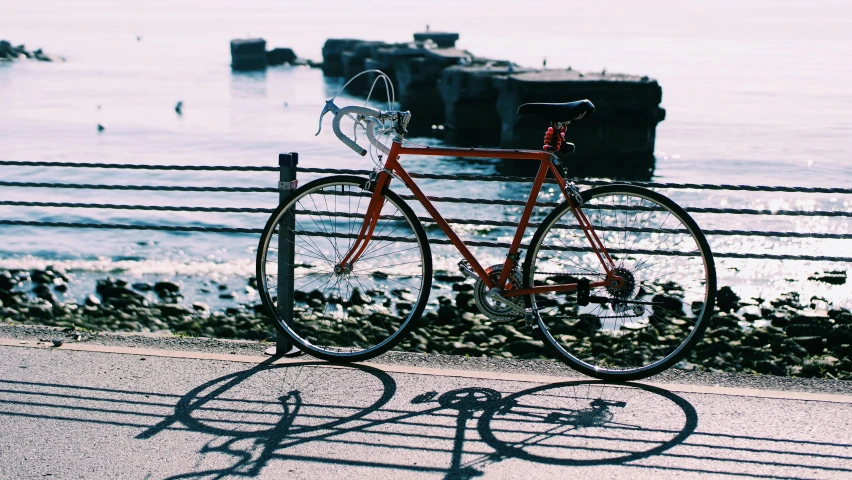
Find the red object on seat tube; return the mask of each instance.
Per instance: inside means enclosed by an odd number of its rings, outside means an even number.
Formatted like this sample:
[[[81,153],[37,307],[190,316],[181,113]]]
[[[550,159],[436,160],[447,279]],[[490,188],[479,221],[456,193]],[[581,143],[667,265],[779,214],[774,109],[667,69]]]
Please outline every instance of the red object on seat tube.
[[[549,127],[545,135],[543,149],[544,151],[559,152],[564,141],[566,129],[566,125],[559,126],[557,131],[555,127],[558,124],[554,123],[553,126]]]

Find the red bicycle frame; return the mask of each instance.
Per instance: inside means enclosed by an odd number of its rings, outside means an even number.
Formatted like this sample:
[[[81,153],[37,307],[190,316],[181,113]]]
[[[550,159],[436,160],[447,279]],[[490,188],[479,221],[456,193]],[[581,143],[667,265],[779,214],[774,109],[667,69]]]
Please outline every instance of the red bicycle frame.
[[[362,226],[355,242],[338,265],[342,270],[352,266],[364,252],[374,232],[383,204],[381,192],[390,184],[392,177],[388,172],[392,172],[401,179],[427,211],[479,277],[489,289],[497,286],[502,296],[509,297],[550,292],[565,292],[576,291],[579,286],[575,283],[512,289],[507,277],[514,267],[520,245],[539,192],[548,172],[553,174],[574,215],[606,273],[605,280],[589,283],[590,287],[620,285],[623,279],[614,273],[615,264],[586,216],[569,191],[567,184],[552,161],[552,153],[545,151],[463,148],[403,147],[399,141],[393,141],[383,169],[378,175],[373,193]],[[541,162],[511,245],[500,276],[495,284],[486,271],[398,161],[400,155],[443,156],[510,159],[521,160],[537,160]]]

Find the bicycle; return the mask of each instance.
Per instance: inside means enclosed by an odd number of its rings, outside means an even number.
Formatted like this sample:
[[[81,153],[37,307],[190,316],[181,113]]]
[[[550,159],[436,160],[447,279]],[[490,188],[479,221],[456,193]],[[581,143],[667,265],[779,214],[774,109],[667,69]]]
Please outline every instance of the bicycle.
[[[341,118],[350,117],[366,131],[371,155],[377,152],[379,167],[368,177],[337,175],[314,180],[298,188],[269,218],[258,246],[257,273],[260,296],[275,326],[303,350],[318,358],[338,362],[363,361],[388,351],[415,327],[427,304],[432,284],[432,255],[422,222],[402,197],[388,188],[394,178],[400,180],[410,191],[463,257],[458,266],[463,275],[475,280],[473,295],[477,308],[494,323],[523,320],[535,339],[541,340],[573,368],[595,378],[624,381],[647,377],[676,364],[701,337],[712,315],[716,289],[715,267],[709,244],[696,223],[680,206],[661,194],[638,186],[614,184],[579,191],[574,183],[563,180],[568,172],[556,153],[574,151],[574,145],[563,140],[567,125],[591,114],[595,106],[588,100],[558,104],[537,103],[520,105],[518,115],[539,115],[550,121],[542,151],[412,146],[404,139],[411,113],[358,106],[336,107],[333,98],[327,102],[319,118],[332,112],[334,134],[362,157],[369,152],[340,130]],[[504,263],[484,268],[398,161],[401,155],[472,157],[540,161],[540,165]],[[565,200],[540,223],[521,263],[521,243],[546,175],[553,176]],[[286,291],[276,292],[280,283]]]

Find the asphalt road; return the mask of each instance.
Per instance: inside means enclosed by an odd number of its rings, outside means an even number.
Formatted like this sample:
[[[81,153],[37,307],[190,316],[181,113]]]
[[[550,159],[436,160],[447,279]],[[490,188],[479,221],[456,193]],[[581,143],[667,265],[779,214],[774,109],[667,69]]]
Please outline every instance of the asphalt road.
[[[661,387],[641,383],[614,385],[579,379],[485,369],[456,369],[440,374],[434,369],[401,364],[346,367],[335,367],[302,359],[275,364],[261,357],[222,353],[193,353],[71,343],[52,349],[39,342],[8,338],[0,342],[0,478],[279,478],[657,478],[729,476],[743,478],[852,478],[852,396],[805,389],[766,390],[685,382]]]

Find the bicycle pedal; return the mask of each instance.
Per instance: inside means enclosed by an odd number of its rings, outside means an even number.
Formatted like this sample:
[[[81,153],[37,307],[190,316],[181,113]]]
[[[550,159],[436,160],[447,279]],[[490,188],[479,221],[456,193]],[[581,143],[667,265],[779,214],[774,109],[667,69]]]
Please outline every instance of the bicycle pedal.
[[[479,277],[466,260],[461,260],[458,264],[459,269],[462,274],[468,278],[479,279]]]
[[[524,311],[524,317],[525,323],[527,327],[532,328],[538,327],[538,312],[531,308],[525,308]]]
[[[537,325],[534,325],[531,330],[531,334],[532,338],[536,340],[543,341],[545,340],[545,337],[543,333],[541,328]]]

